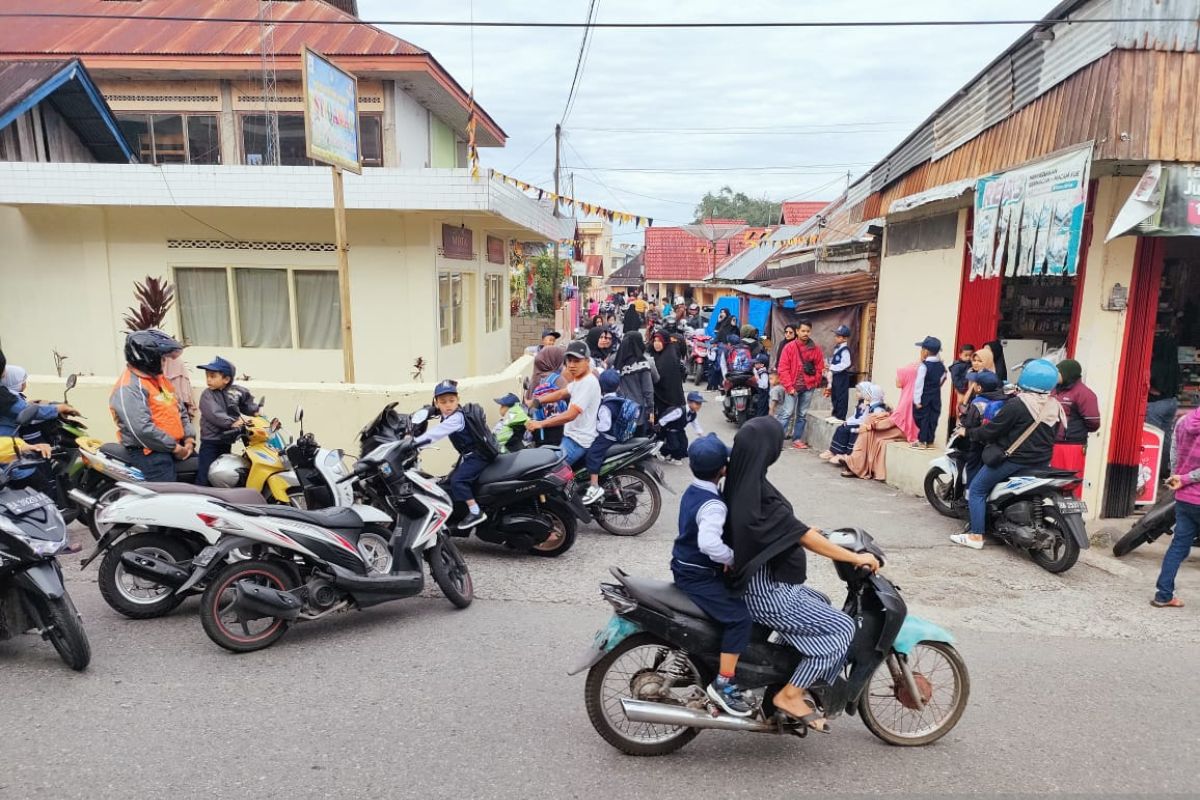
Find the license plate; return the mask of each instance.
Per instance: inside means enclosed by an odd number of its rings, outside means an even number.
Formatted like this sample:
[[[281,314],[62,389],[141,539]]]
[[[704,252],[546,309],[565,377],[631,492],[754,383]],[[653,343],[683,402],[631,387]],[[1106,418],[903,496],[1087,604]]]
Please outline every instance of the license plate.
[[[1085,501],[1073,500],[1060,500],[1056,501],[1056,505],[1061,512],[1068,513],[1078,513],[1082,515],[1087,515],[1087,507]]]
[[[750,390],[746,388],[742,388],[738,389],[734,389],[732,392],[732,396],[738,397],[743,396],[747,396],[750,394]]]
[[[44,494],[37,493],[33,494],[28,494],[21,497],[3,501],[3,505],[9,513],[16,515],[22,515],[36,509],[52,504],[52,500]]]
[[[193,558],[192,563],[194,566],[205,567],[209,566],[220,550],[215,546],[207,546],[198,554]]]

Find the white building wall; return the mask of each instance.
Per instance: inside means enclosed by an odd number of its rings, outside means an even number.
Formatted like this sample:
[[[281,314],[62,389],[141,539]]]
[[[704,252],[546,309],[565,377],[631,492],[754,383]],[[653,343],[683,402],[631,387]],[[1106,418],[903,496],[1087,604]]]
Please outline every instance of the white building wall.
[[[393,163],[402,168],[426,168],[430,166],[429,119],[429,111],[404,90],[397,81],[394,88],[395,127],[398,157]]]

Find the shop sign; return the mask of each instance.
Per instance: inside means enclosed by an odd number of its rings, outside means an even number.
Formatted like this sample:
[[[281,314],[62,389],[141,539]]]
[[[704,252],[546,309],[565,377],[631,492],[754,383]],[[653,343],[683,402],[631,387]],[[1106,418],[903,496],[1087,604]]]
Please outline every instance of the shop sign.
[[[359,145],[357,80],[354,75],[338,68],[317,52],[305,47],[302,52],[302,87],[306,141],[306,154],[309,158],[361,174]]]
[[[505,253],[504,240],[498,237],[489,235],[486,240],[487,250],[487,259],[489,263],[500,264],[504,264],[505,260],[504,253]]]
[[[1138,468],[1136,505],[1153,505],[1156,501],[1161,476],[1160,472],[1164,435],[1158,428],[1145,424],[1142,433]]]
[[[473,231],[469,228],[442,224],[442,253],[444,257],[452,259],[469,260],[474,260],[473,239]]]
[[[980,179],[976,185],[974,225],[970,279],[1041,275],[1072,277],[1077,273],[1086,205],[1092,145],[1084,147],[1022,167]]]
[[[1135,189],[1118,214],[1107,239],[1133,232],[1147,236],[1200,236],[1200,164],[1162,164],[1157,162],[1149,165]]]

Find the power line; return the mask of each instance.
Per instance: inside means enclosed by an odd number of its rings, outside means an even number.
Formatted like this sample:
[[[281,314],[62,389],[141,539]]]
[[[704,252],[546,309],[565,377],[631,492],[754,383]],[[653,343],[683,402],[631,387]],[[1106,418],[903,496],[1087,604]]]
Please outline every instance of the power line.
[[[1140,23],[1195,23],[1195,18],[1177,17],[1102,17],[1070,19],[998,19],[858,20],[800,21],[778,20],[730,22],[703,21],[681,22],[619,22],[599,23],[515,21],[409,20],[319,19],[284,19],[275,21],[278,26],[298,25],[341,26],[373,25],[377,26],[518,28],[599,29],[787,29],[953,27],[1044,26],[1059,24],[1074,25]],[[0,13],[0,18],[125,20],[146,21],[171,21],[201,23],[234,23],[257,24],[257,18],[218,16],[201,17],[181,15],[117,14],[76,12],[62,13],[17,11]]]
[[[597,0],[590,0],[587,18],[587,25],[584,29],[573,77],[562,117],[559,125],[565,124],[576,96],[576,92],[586,55],[589,50],[588,46],[591,30],[591,25],[594,21]]]
[[[677,127],[657,126],[634,127],[630,126],[605,127],[573,126],[572,130],[579,132],[651,132],[724,133],[733,131],[744,132],[803,132],[829,130],[839,130],[850,128],[894,127],[908,130],[916,123],[897,120],[889,121],[863,121],[839,123],[822,123],[811,125],[785,126],[778,125],[758,126],[681,126]]]
[[[848,162],[842,163],[788,165],[705,167],[677,167],[673,168],[657,167],[612,167],[588,168],[594,172],[635,172],[649,174],[700,174],[749,171],[762,172],[786,172],[786,174],[829,174],[832,169],[838,171],[839,175],[844,174],[845,168],[871,166],[871,162]]]
[[[714,129],[710,130],[630,129],[590,129],[573,127],[572,130],[579,132],[603,132],[609,135],[621,135],[630,134],[642,136],[658,136],[662,135],[679,136],[724,136],[728,137],[757,136],[839,136],[858,133],[881,134],[892,134],[911,130],[911,128],[897,126],[892,128],[851,128],[801,131],[793,130],[766,130]]]
[[[550,139],[553,135],[553,130],[535,147],[513,167],[508,170],[510,172],[515,172],[544,146]]]

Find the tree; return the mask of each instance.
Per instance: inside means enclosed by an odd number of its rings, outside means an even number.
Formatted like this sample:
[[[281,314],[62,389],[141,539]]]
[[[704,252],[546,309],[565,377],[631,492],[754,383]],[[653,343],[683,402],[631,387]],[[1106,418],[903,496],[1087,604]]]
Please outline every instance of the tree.
[[[733,219],[744,219],[749,226],[763,227],[775,224],[780,215],[780,204],[765,197],[754,199],[741,192],[734,192],[730,186],[723,186],[716,195],[708,191],[694,210],[695,218],[694,222],[699,223],[708,218]]]

